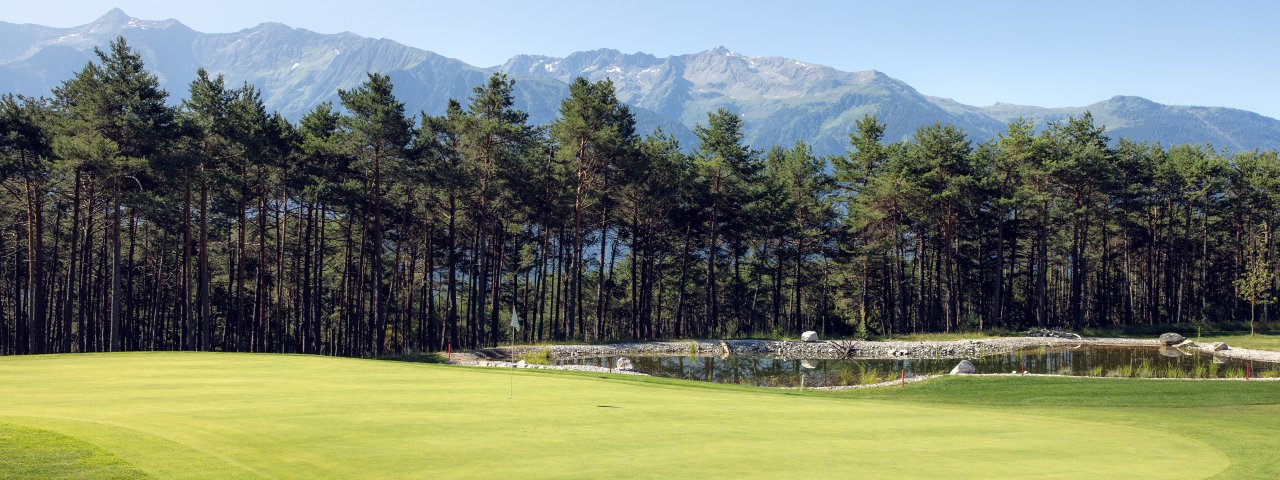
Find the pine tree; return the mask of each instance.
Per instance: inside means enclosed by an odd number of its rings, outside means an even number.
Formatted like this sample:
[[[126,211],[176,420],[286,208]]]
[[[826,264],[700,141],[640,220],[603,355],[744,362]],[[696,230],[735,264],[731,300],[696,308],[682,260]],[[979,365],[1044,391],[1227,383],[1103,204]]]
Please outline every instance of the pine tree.
[[[1255,335],[1256,310],[1258,305],[1270,305],[1275,299],[1272,293],[1272,286],[1276,280],[1274,270],[1270,264],[1269,246],[1270,240],[1270,233],[1266,225],[1259,225],[1250,235],[1245,249],[1246,263],[1243,271],[1238,279],[1234,283],[1237,295],[1246,302],[1250,304],[1250,334]]]
[[[121,246],[122,212],[127,193],[143,187],[136,175],[151,161],[158,160],[174,137],[176,126],[174,111],[166,104],[167,93],[159,87],[158,79],[147,71],[139,54],[131,50],[123,36],[110,43],[107,52],[95,48],[98,64],[89,64],[73,78],[54,90],[58,103],[67,110],[65,129],[77,144],[90,145],[94,152],[112,151],[110,155],[96,159],[101,161],[83,165],[88,173],[97,178],[110,197],[109,228],[112,247],[109,329],[109,350],[114,351],[122,350],[121,309],[125,300],[121,286]]]
[[[736,115],[722,108],[708,114],[707,126],[699,125],[694,129],[700,143],[695,153],[701,182],[705,187],[705,198],[707,234],[707,275],[705,291],[704,333],[725,333],[719,330],[723,325],[720,320],[719,278],[716,273],[721,249],[721,239],[728,243],[735,267],[743,229],[746,224],[742,209],[754,200],[756,193],[753,189],[760,171],[759,153],[743,144],[742,120]],[[731,280],[732,293],[737,293],[739,278],[736,270]]]
[[[399,164],[406,155],[406,150],[413,136],[413,121],[405,116],[403,103],[394,98],[390,77],[370,73],[366,82],[352,90],[338,90],[342,105],[349,113],[342,121],[345,130],[351,138],[352,152],[361,164],[360,170],[369,194],[367,210],[373,217],[367,228],[369,234],[368,255],[372,266],[370,291],[371,297],[370,337],[364,343],[371,353],[381,354],[385,346],[387,323],[386,281],[384,267],[384,215],[383,195],[387,188],[386,181],[397,179]]]

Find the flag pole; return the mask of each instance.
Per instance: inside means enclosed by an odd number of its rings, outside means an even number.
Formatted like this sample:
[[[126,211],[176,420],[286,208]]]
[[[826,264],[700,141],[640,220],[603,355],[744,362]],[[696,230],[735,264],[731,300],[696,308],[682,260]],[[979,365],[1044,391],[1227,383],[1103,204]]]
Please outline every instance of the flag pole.
[[[516,360],[516,355],[514,347],[514,332],[520,328],[518,318],[516,312],[515,306],[513,303],[512,308],[510,326],[510,359],[512,362],[512,369],[509,373],[509,399],[513,399],[513,383],[514,371],[517,367]]]
[[[514,370],[516,367],[516,363],[514,345],[514,327],[510,335],[511,337],[510,357],[512,362],[512,369],[509,373],[509,394],[508,398],[511,399],[513,398],[513,382]]]

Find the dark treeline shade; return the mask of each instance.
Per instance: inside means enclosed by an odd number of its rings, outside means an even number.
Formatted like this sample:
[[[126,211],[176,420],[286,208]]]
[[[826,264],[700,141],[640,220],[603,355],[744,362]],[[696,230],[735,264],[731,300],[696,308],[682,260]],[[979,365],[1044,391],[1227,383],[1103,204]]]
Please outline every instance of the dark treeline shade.
[[[792,335],[810,329],[832,336],[1043,327],[1071,328],[1267,320],[1276,282],[1272,229],[1280,212],[1280,162],[1275,151],[1227,153],[1208,146],[1164,146],[1109,139],[1088,114],[1037,128],[1017,119],[996,139],[978,144],[953,125],[926,125],[907,141],[885,143],[885,126],[869,115],[858,122],[846,155],[820,158],[803,142],[761,151],[744,144],[741,119],[723,109],[709,114],[688,150],[660,131],[638,135],[631,110],[617,99],[612,82],[575,79],[554,123],[539,127],[513,106],[513,81],[498,73],[438,116],[406,112],[388,77],[376,74],[293,123],[266,109],[257,89],[199,71],[179,108],[121,38],[45,99],[3,96],[0,107],[0,354],[176,349],[304,353],[356,356],[492,346],[514,334],[518,341],[576,341]],[[511,333],[508,318],[515,314],[527,328]]]

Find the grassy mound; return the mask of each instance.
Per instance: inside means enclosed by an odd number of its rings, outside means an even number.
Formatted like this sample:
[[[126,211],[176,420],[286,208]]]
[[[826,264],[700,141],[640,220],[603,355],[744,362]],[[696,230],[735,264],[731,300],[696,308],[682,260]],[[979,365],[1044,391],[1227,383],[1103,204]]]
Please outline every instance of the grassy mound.
[[[1223,473],[1243,477],[1276,477],[1274,431],[1280,427],[1280,383],[1135,382],[1074,379],[1039,384],[1028,379],[949,379],[876,392],[798,393],[660,379],[574,373],[491,370],[424,364],[303,356],[194,353],[142,353],[0,358],[0,383],[6,390],[0,422],[56,432],[112,454],[141,473],[162,478],[219,478],[628,477],[668,477],[1085,478],[1201,478]],[[1188,395],[1194,402],[1161,401],[1203,384],[1230,391],[1220,403],[1209,393]]]

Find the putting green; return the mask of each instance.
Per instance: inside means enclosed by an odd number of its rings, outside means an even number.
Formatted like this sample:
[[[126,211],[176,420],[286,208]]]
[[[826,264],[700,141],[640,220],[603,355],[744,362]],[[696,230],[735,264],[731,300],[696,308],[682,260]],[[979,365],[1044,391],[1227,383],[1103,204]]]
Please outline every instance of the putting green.
[[[193,353],[130,353],[0,358],[0,424],[22,425],[72,437],[121,459],[140,472],[160,478],[282,477],[289,478],[559,477],[564,478],[669,477],[1080,478],[1204,478],[1229,467],[1227,456],[1208,444],[1168,430],[1152,429],[1121,420],[1109,422],[1013,413],[981,406],[936,405],[855,398],[784,395],[773,392],[590,375],[552,374],[308,356]]]

